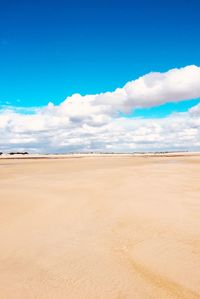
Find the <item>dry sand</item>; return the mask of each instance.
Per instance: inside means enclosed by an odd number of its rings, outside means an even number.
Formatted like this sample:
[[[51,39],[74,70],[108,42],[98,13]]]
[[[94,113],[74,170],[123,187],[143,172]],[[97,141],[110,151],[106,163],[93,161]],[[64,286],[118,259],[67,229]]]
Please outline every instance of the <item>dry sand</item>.
[[[148,157],[114,156],[95,157],[89,156],[76,158],[56,159],[18,159],[0,160],[0,299],[7,299],[105,299],[165,299],[172,298],[187,299],[200,298],[200,155],[192,156]]]

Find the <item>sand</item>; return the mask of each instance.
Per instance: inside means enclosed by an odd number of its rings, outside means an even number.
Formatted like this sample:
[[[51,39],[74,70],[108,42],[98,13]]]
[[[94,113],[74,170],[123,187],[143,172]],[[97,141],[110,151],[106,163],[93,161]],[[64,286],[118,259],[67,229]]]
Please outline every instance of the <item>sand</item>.
[[[142,156],[84,156],[53,159],[0,159],[0,299],[80,299],[169,299],[195,299],[200,298],[200,155]]]

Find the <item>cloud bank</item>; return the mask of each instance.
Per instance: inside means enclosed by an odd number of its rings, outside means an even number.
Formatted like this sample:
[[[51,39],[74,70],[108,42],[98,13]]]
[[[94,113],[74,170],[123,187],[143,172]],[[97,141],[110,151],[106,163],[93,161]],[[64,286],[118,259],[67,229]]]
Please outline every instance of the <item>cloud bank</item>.
[[[134,109],[157,106],[169,102],[176,102],[200,97],[200,67],[194,66],[188,66],[180,69],[173,69],[163,73],[153,72],[143,76],[134,81],[129,82],[122,88],[117,88],[115,91],[92,95],[81,96],[80,94],[75,94],[69,97],[59,105],[49,103],[46,107],[35,109],[33,114],[24,114],[24,110],[17,110],[13,108],[3,108],[0,112],[0,150],[4,151],[15,150],[27,150],[31,152],[39,152],[104,151],[124,152],[158,150],[200,150],[200,104],[183,113],[177,113],[161,119],[127,118],[121,116],[121,112],[128,113]]]

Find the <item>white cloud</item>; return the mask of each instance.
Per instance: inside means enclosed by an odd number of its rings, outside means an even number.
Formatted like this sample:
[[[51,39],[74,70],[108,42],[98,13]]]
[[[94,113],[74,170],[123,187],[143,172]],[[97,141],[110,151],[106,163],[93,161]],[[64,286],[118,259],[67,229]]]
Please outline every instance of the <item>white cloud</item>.
[[[168,102],[176,102],[188,99],[192,99],[200,97],[200,67],[192,65],[179,69],[173,69],[165,73],[151,73],[146,75],[142,77],[137,80],[127,83],[124,88],[127,94],[127,104],[130,108],[135,107],[146,107],[159,105]]]
[[[88,110],[88,107],[83,105],[91,105],[96,112],[100,111],[106,113],[113,114],[119,111],[127,112],[135,108],[142,108],[155,106],[170,102],[176,102],[184,100],[197,98],[200,97],[200,67],[192,65],[179,69],[173,69],[163,73],[153,72],[143,76],[136,80],[129,82],[122,88],[118,88],[113,92],[108,92],[100,94],[87,96],[74,95],[64,101],[63,105],[68,105],[68,102],[76,104],[81,104],[79,107],[85,108],[86,114]]]
[[[159,105],[168,102],[173,102],[200,97],[200,68],[196,66],[188,66],[181,69],[173,69],[165,73],[150,73],[134,81],[127,83],[123,88],[119,88],[114,91],[95,95],[90,95],[82,96],[78,94],[74,94],[59,105],[55,106],[51,103],[46,107],[35,109],[33,114],[24,114],[24,109],[17,109],[5,108],[0,111],[0,150],[28,150],[34,152],[56,152],[79,151],[111,151],[166,150],[200,150],[200,105],[195,106],[185,113],[177,113],[165,118],[159,119],[151,119],[125,118],[120,116],[118,112],[126,112],[138,107],[149,107]]]

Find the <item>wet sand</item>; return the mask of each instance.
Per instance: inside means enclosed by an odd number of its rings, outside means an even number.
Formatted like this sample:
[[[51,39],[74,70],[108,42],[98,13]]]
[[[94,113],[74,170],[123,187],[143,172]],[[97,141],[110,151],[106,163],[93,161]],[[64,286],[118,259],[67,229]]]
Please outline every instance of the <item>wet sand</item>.
[[[200,155],[150,156],[110,156],[84,156],[53,159],[0,159],[0,299],[9,299],[105,299],[200,299]]]

